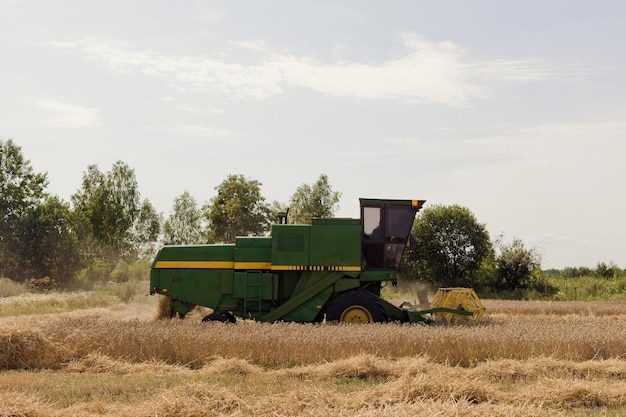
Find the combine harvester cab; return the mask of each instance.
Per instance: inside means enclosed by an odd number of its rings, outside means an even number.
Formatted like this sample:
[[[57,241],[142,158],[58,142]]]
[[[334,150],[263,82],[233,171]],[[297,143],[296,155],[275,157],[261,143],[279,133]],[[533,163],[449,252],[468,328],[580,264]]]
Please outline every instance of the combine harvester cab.
[[[479,317],[483,309],[478,314],[470,304],[452,306],[447,304],[420,311],[396,307],[380,297],[384,283],[396,281],[402,257],[408,243],[413,222],[424,201],[401,200],[360,199],[361,219],[330,218],[313,220],[311,225],[274,224],[269,237],[237,237],[234,244],[179,246],[165,246],[158,253],[152,265],[149,293],[167,296],[171,301],[171,317],[177,314],[182,318],[197,305],[215,310],[206,320],[234,321],[234,316],[269,322],[281,321],[312,322],[322,321],[363,323],[374,322],[429,322],[427,316],[434,313],[466,317]]]

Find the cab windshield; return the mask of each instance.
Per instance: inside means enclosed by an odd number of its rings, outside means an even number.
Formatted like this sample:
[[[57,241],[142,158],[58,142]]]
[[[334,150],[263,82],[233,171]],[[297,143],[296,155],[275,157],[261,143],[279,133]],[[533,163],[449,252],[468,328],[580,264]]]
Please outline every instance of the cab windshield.
[[[414,207],[408,206],[378,205],[376,206],[363,206],[361,215],[362,221],[362,251],[368,267],[372,269],[399,269],[402,256],[406,247],[416,211]]]

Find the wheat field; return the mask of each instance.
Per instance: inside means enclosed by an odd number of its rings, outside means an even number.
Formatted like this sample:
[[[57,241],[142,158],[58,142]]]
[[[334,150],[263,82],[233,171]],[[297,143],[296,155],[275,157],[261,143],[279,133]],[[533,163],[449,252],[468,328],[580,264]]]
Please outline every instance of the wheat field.
[[[483,300],[488,311],[479,325],[435,326],[386,324],[348,325],[240,322],[236,325],[200,322],[203,313],[190,314],[185,320],[156,320],[157,298],[148,297],[149,301],[53,314],[9,316],[0,318],[0,416],[417,416],[617,416],[626,414],[626,301],[584,302],[530,302]]]

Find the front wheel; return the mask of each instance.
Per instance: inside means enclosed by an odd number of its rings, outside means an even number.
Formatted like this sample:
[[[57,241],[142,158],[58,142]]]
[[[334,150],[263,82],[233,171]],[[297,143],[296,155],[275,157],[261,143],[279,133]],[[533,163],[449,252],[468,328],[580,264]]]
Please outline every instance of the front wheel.
[[[378,298],[372,293],[362,290],[357,290],[353,291],[348,291],[339,294],[329,307],[327,313],[327,321],[332,322],[361,323],[382,322],[387,322],[387,316]]]

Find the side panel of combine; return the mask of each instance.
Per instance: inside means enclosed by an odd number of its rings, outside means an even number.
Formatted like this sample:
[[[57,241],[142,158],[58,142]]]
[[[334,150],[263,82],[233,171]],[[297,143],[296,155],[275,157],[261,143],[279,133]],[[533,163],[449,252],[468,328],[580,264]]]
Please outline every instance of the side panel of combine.
[[[361,258],[360,247],[360,223],[358,219],[314,219],[311,225],[273,225],[272,230],[272,271],[280,274],[279,301],[276,308],[261,319],[268,321],[281,320],[307,322],[321,319],[324,306],[335,291],[334,285],[346,276],[359,276]]]
[[[310,226],[304,225],[274,225],[271,232],[272,236],[271,253],[271,262],[273,270],[303,270],[305,266],[309,266],[309,256],[310,248],[309,244],[310,238]]]
[[[310,238],[310,265],[313,267],[320,267],[330,270],[338,270],[348,272],[360,272],[361,266],[360,221],[352,219],[314,219],[311,227]]]
[[[222,245],[218,246],[202,245],[195,246],[165,246],[159,252],[152,266],[151,277],[151,291],[170,296],[174,299],[190,304],[208,306],[217,306],[226,301],[232,292],[233,282],[234,245]]]
[[[236,237],[234,252],[235,269],[268,270],[271,268],[271,251],[272,239],[265,237]]]

